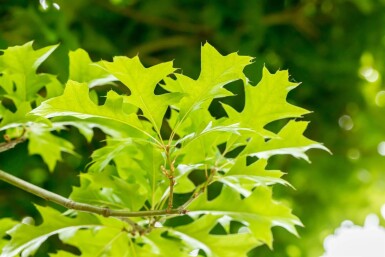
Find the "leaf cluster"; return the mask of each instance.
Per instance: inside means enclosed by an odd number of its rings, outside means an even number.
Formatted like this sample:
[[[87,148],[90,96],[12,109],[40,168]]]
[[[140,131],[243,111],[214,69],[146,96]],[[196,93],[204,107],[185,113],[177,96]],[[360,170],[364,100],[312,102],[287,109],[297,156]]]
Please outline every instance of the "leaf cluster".
[[[31,42],[22,46],[10,47],[0,56],[1,116],[0,130],[5,132],[8,142],[22,138],[27,139],[29,154],[39,154],[52,172],[63,151],[75,154],[72,143],[52,133],[73,126],[89,141],[93,138],[96,127],[106,135],[105,145],[92,153],[88,169],[80,174],[80,186],[74,187],[69,199],[74,201],[117,210],[147,213],[134,218],[104,217],[93,214],[70,211],[61,214],[49,207],[37,207],[43,218],[43,223],[37,226],[27,222],[15,224],[8,219],[1,220],[0,227],[4,227],[10,239],[0,241],[3,248],[0,256],[31,256],[50,236],[57,235],[62,242],[74,246],[84,256],[106,255],[111,256],[169,256],[171,251],[174,256],[246,256],[250,250],[263,244],[272,247],[273,238],[271,228],[279,225],[294,234],[301,223],[289,208],[272,198],[272,186],[276,184],[289,185],[282,177],[284,172],[267,169],[269,158],[278,155],[289,155],[307,160],[306,151],[313,148],[328,150],[322,145],[303,136],[308,122],[297,120],[309,111],[286,102],[287,93],[300,84],[291,82],[287,71],[278,71],[272,74],[264,67],[261,81],[253,86],[244,73],[245,67],[252,63],[253,58],[235,53],[223,55],[207,42],[201,47],[201,72],[197,79],[190,78],[174,67],[171,61],[145,68],[138,57],[117,56],[111,61],[93,62],[82,48],[70,53],[69,79],[63,87],[54,75],[38,73],[37,68],[57,46],[52,46],[33,51]],[[240,112],[220,100],[235,96],[225,87],[238,80],[245,93],[243,107]],[[214,117],[208,109],[214,100],[219,101],[227,114],[222,117]],[[97,95],[95,89],[107,84],[112,88],[104,96]],[[279,120],[284,124],[276,133],[265,126]],[[60,250],[49,256],[73,256],[77,252]],[[165,211],[166,215],[157,215],[157,211]]]

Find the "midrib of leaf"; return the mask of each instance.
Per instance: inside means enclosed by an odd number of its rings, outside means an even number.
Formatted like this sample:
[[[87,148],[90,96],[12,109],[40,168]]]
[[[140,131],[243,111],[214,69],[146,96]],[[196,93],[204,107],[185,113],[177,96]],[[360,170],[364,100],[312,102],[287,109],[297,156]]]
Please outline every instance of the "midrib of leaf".
[[[320,149],[330,152],[326,147],[321,144],[317,143],[314,143],[314,144],[299,146],[288,147],[276,148],[260,151],[257,152],[240,154],[239,157],[256,156],[261,155],[259,154],[267,153],[275,151],[286,152],[286,154],[290,154],[294,152],[292,150],[300,149],[301,150],[304,152],[310,149]],[[271,156],[273,155],[275,154],[271,154]]]
[[[134,256],[132,257],[137,257],[138,256],[136,252],[136,250],[134,246],[134,243],[131,237],[129,237],[130,242],[130,246],[131,252]]]
[[[160,139],[159,145],[163,147],[161,148],[164,148],[164,143],[160,133],[160,129],[157,126],[154,119],[152,114],[150,114],[151,118],[151,120],[150,120],[155,129],[157,134],[158,134],[158,138]],[[148,108],[147,105],[143,99],[143,98],[140,94],[140,99],[146,109],[147,113],[151,113]]]
[[[192,110],[196,104],[198,102],[205,98],[204,95],[208,92],[214,88],[214,87],[211,88],[205,87],[206,90],[203,90],[198,96],[197,100],[194,101],[191,105],[186,113],[182,118],[176,125],[173,130],[169,139],[169,145],[170,145],[179,127],[184,121],[187,117],[192,111]],[[211,80],[211,84],[216,81],[219,77],[223,76],[223,74],[226,74],[229,69],[230,71],[230,68],[227,69],[227,70],[219,75],[214,79]],[[232,81],[227,81],[229,82],[224,83],[224,85],[229,83]],[[211,65],[210,69],[213,70],[212,66]],[[195,81],[198,82],[200,78],[197,78],[199,79]],[[201,81],[204,82],[204,81],[205,80]],[[209,97],[206,98],[209,99]]]
[[[143,99],[142,94],[139,94],[140,101],[141,101],[143,105],[146,110],[146,113],[149,113],[151,118],[150,122],[151,122],[155,129],[161,142],[162,143],[158,145],[164,146],[164,144],[162,138],[160,134],[160,130],[157,126],[154,119],[152,114],[149,110],[147,106],[147,104],[145,100]],[[133,81],[135,81],[135,86],[136,90],[138,90],[140,92],[139,88],[136,85],[137,85],[137,81],[136,80],[129,71],[128,73],[127,71],[127,75],[130,76]]]
[[[160,143],[157,139],[147,132],[136,126],[131,123],[128,122],[123,119],[117,118],[119,117],[109,116],[111,115],[106,116],[98,115],[98,113],[96,112],[86,112],[85,108],[84,110],[83,108],[84,113],[73,111],[69,111],[65,109],[59,108],[52,108],[51,106],[51,109],[55,111],[60,112],[66,113],[66,115],[57,115],[51,116],[53,115],[49,115],[46,117],[65,116],[70,116],[71,113],[75,113],[76,114],[89,116],[90,115],[104,119],[107,119],[119,122],[127,125],[135,129],[152,139],[156,144],[157,145],[163,148],[163,145],[161,141]],[[78,95],[77,97],[78,101],[79,101]]]
[[[118,234],[105,244],[105,246],[98,251],[100,252],[95,255],[97,256],[102,256],[102,255],[108,247],[112,245],[114,242],[115,241],[121,236],[124,234],[123,231],[119,232]]]
[[[222,211],[216,210],[218,211],[208,210],[200,210],[198,211],[189,211],[189,213],[194,214],[194,213],[199,214],[206,214],[219,215],[224,216],[222,215],[227,214],[230,216],[238,216],[243,219],[245,219],[242,217],[249,217],[253,219],[258,218],[256,219],[263,220],[267,220],[271,219],[272,224],[274,220],[291,220],[296,221],[295,219],[285,218],[279,216],[273,215],[264,215],[257,213],[251,213],[248,211],[231,211],[225,210],[227,211]]]

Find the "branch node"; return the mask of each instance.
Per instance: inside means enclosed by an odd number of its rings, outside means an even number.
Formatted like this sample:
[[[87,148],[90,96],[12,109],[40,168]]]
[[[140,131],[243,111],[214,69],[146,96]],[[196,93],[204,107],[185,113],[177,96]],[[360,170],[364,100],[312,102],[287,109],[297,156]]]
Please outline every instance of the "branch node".
[[[74,208],[76,204],[74,201],[69,199],[70,200],[66,201],[65,206],[67,209],[74,209]]]
[[[108,207],[104,207],[102,211],[102,215],[105,217],[107,217],[111,216],[111,211]]]

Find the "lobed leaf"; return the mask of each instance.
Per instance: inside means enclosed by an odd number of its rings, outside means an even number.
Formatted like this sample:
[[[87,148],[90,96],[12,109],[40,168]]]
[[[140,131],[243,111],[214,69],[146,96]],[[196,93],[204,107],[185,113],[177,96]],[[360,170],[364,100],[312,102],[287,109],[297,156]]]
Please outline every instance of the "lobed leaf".
[[[266,170],[267,160],[265,159],[261,159],[247,166],[245,157],[237,158],[235,164],[223,175],[218,175],[216,179],[237,191],[241,194],[246,197],[250,196],[255,188],[259,186],[270,186],[276,184],[286,185],[290,185],[287,181],[281,178],[285,174],[280,171],[276,170]]]
[[[271,73],[264,67],[261,81],[255,86],[248,84],[245,87],[245,106],[241,113],[236,112],[234,109],[226,105],[223,105],[229,117],[230,121],[236,121],[240,122],[241,126],[250,128],[265,137],[274,137],[274,134],[264,129],[264,126],[274,121],[286,118],[295,118],[302,117],[302,115],[309,113],[309,111],[291,104],[286,101],[287,95],[290,91],[299,85],[298,83],[289,82],[288,70],[278,71],[274,74]]]
[[[118,80],[114,76],[110,75],[105,71],[99,67],[98,67],[97,63],[93,63],[88,54],[84,49],[78,49],[74,51],[70,51],[69,56],[69,80],[77,81],[81,83],[86,82],[90,88],[112,82]]]
[[[61,236],[62,241],[68,244],[76,246],[80,251],[82,257],[107,256],[116,256],[127,257],[132,256],[131,253],[132,243],[128,233],[120,227],[102,227],[102,228],[82,230],[79,230],[69,237],[65,237]],[[56,257],[63,256],[68,256],[67,252],[63,252],[59,255],[55,255]]]
[[[38,107],[32,110],[31,114],[42,116],[46,118],[61,117],[73,117],[87,121],[97,127],[104,129],[106,125],[108,125],[110,120],[127,126],[125,128],[111,124],[110,129],[121,131],[125,129],[130,131],[126,131],[133,137],[151,137],[151,131],[147,132],[144,125],[138,119],[136,115],[137,110],[133,105],[129,104],[124,96],[119,95],[113,91],[109,91],[106,97],[106,101],[104,105],[97,105],[90,99],[88,86],[84,83],[80,83],[73,81],[69,81],[66,86],[63,95],[52,98],[44,102]]]
[[[251,234],[247,232],[234,234],[218,235],[211,234],[210,232],[217,223],[219,218],[215,215],[207,214],[197,219],[192,223],[174,228],[176,234],[193,249],[200,249],[204,251],[208,257],[230,257],[247,256],[247,252],[261,244]]]
[[[36,50],[32,49],[32,41],[20,46],[10,47],[3,51],[3,55],[0,56],[0,72],[4,75],[0,77],[0,85],[6,93],[3,95],[12,100],[16,106],[23,102],[35,100],[38,96],[38,92],[45,87],[47,91],[59,91],[57,87],[57,80],[55,76],[44,74],[36,74],[36,70],[47,57],[56,49],[58,45],[50,46]]]
[[[165,81],[165,86],[166,90],[174,91],[183,93],[184,96],[176,107],[179,111],[179,115],[177,120],[180,124],[189,116],[191,112],[195,111],[203,106],[203,104],[208,104],[215,98],[226,96],[230,94],[223,86],[235,80],[243,80],[245,84],[248,80],[242,70],[251,63],[252,58],[248,56],[240,56],[236,53],[234,53],[224,56],[219,53],[215,48],[208,43],[206,43],[202,46],[201,53],[201,72],[199,78],[195,80],[180,74],[175,74],[176,80],[169,79]]]
[[[272,198],[272,192],[271,188],[263,186],[256,187],[248,197],[241,199],[240,194],[226,186],[223,186],[221,193],[214,200],[208,201],[205,194],[200,196],[188,207],[190,215],[209,214],[216,216],[228,216],[235,220],[242,222],[246,222],[251,233],[255,239],[264,243],[265,243],[271,248],[273,239],[271,229],[274,226],[279,226],[283,227],[290,232],[297,235],[295,227],[297,225],[301,225],[301,223],[297,217],[293,215],[288,207],[276,202]]]
[[[72,234],[78,230],[84,228],[93,228],[101,226],[100,222],[93,214],[78,213],[76,217],[72,218],[62,215],[57,211],[51,208],[36,206],[44,221],[41,225],[37,226],[22,223],[18,224],[6,233],[11,236],[11,240],[2,248],[0,257],[7,257],[20,255],[23,256],[29,256],[35,253],[35,252],[40,246],[43,243],[51,236],[64,233],[68,234]]]
[[[130,102],[142,110],[144,115],[153,125],[156,131],[160,133],[161,124],[168,105],[175,103],[180,99],[181,95],[180,93],[167,93],[159,95],[155,95],[155,88],[159,82],[175,71],[171,62],[162,63],[148,68],[145,68],[141,63],[137,55],[135,58],[121,57],[114,57],[113,62],[102,61],[100,66],[117,78],[126,86],[130,89],[131,94],[128,98]]]
[[[60,137],[56,136],[52,134],[46,129],[42,129],[39,127],[35,126],[29,128],[30,132],[28,134],[29,139],[28,150],[30,155],[37,154],[41,156],[51,172],[53,171],[57,162],[62,160],[61,156],[61,152],[68,152],[66,153],[77,154],[73,150],[74,146],[68,141]]]
[[[108,170],[106,170],[102,173],[92,173],[90,172],[80,175],[80,187],[74,187],[70,197],[72,200],[80,202],[87,203],[99,206],[107,206],[116,209],[124,209],[134,211],[140,210],[143,206],[147,198],[145,186],[135,183],[130,182],[118,177]]]
[[[309,122],[290,120],[281,130],[278,134],[278,137],[266,142],[259,137],[254,137],[244,150],[243,154],[260,158],[267,159],[271,156],[276,155],[280,155],[284,154],[291,155],[297,158],[301,158],[306,160],[306,161],[310,162],[305,152],[310,149],[320,149],[330,152],[327,148],[321,144],[306,138],[303,134]]]

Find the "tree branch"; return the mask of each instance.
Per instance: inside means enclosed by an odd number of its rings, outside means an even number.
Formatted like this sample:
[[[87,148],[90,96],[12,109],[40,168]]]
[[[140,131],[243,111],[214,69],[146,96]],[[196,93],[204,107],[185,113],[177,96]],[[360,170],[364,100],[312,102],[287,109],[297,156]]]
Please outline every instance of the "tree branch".
[[[290,25],[296,28],[298,31],[311,38],[318,38],[319,32],[315,25],[311,22],[310,18],[305,15],[304,13],[307,6],[306,4],[301,4],[297,6],[277,13],[268,14],[262,17],[262,24],[266,26],[283,25]]]
[[[211,28],[201,24],[197,24],[187,23],[183,21],[178,20],[174,21],[162,17],[158,17],[153,15],[147,15],[146,13],[127,7],[125,8],[117,7],[105,1],[101,0],[97,0],[95,3],[110,11],[129,18],[138,22],[149,25],[158,27],[162,27],[171,30],[175,31],[192,33],[197,34],[201,33],[204,34],[211,34]]]
[[[76,202],[72,200],[37,186],[1,170],[0,171],[0,179],[12,185],[37,196],[65,207],[66,208],[84,212],[89,212],[102,215],[106,217],[114,216],[115,217],[137,217],[156,216],[174,214],[182,214],[186,212],[185,210],[175,209],[143,211],[138,211],[134,212],[123,210],[114,210],[107,207],[100,207],[84,203]]]
[[[0,143],[0,152],[3,152],[13,148],[18,144],[23,142],[27,139],[24,136],[25,131],[24,133],[23,131],[23,135],[20,137],[13,140],[10,140],[5,134],[4,138],[6,139],[6,142]]]

